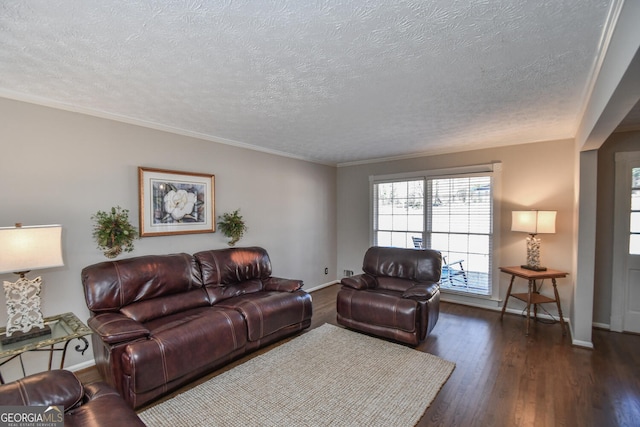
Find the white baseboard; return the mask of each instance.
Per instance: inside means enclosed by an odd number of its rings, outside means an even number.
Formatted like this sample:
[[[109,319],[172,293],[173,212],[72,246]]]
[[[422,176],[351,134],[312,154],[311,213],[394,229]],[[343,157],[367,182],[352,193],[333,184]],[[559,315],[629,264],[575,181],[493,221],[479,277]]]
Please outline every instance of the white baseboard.
[[[572,325],[569,325],[569,328],[572,340],[572,345],[579,347],[580,347],[593,350],[594,349],[593,342],[589,341],[578,340],[572,337],[576,336],[574,335]]]
[[[443,292],[441,289],[440,298],[441,301],[447,302],[491,310],[500,311],[501,309],[501,301],[492,299],[487,297],[481,297],[470,295],[465,295],[458,293]]]
[[[312,292],[337,284],[341,283],[340,282],[339,280],[335,280],[330,282],[318,285],[312,288],[306,289],[302,289],[308,292]]]
[[[594,346],[592,342],[573,339],[572,340],[572,345],[588,349],[594,349]]]
[[[65,369],[73,372],[78,371],[95,366],[95,360],[91,359],[65,368]]]
[[[471,295],[465,295],[454,293],[441,292],[441,301],[458,304],[495,311],[502,312],[503,301],[490,298],[479,297]],[[523,308],[517,308],[507,307],[505,311],[507,313],[518,315],[526,315],[526,310]],[[550,315],[543,313],[539,309],[537,317],[539,318],[551,320],[559,320],[559,316],[554,313]],[[533,316],[533,309],[531,312],[531,316]],[[568,324],[568,319],[564,319]]]
[[[538,312],[537,317],[548,320],[554,320],[559,322],[559,316],[555,315],[550,315],[543,313]],[[523,314],[523,310],[506,307],[508,308],[504,311],[507,313],[523,316],[526,318],[526,310]],[[569,319],[563,316],[563,319],[567,325],[570,323]],[[533,319],[533,309],[530,315]],[[501,311],[501,308],[500,308],[495,311]]]
[[[610,324],[606,323],[594,322],[592,324],[593,327],[606,330],[611,330]]]
[[[494,311],[502,311],[502,301],[489,298],[481,298],[472,296],[468,296],[454,293],[445,293],[441,292],[441,301],[470,306],[478,308],[488,309]],[[321,284],[309,289],[304,289],[308,292],[313,292],[339,283],[341,282],[338,280],[322,284]],[[518,315],[524,314],[522,309],[510,308],[508,306],[505,312]],[[538,317],[541,318],[551,320],[559,320],[557,315],[552,316],[538,312]],[[568,319],[564,318],[565,322],[569,323]]]

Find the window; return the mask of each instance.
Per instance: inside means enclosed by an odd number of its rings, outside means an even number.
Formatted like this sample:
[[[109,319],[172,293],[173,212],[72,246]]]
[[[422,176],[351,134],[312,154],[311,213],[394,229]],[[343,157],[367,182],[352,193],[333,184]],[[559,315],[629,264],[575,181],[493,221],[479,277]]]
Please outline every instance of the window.
[[[485,296],[492,295],[491,276],[493,229],[493,174],[489,172],[395,178],[375,177],[372,185],[373,219],[373,245],[412,248],[420,247],[438,249],[444,257],[441,289]]]
[[[632,168],[631,204],[630,223],[630,235],[629,254],[634,255],[640,255],[640,168]]]
[[[375,244],[380,246],[413,247],[412,237],[421,237],[424,230],[424,179],[416,180],[380,183],[374,185],[374,198],[378,202],[374,202],[374,214]]]

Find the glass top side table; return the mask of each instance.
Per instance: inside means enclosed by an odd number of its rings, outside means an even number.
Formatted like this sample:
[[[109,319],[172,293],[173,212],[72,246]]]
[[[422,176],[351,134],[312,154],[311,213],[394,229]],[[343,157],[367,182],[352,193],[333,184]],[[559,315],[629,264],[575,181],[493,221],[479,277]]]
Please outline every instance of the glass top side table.
[[[88,349],[89,344],[85,336],[89,335],[93,332],[71,312],[62,314],[44,318],[44,323],[51,328],[51,333],[49,334],[9,344],[0,344],[0,359],[5,359],[0,362],[0,367],[19,356],[20,358],[22,373],[26,376],[25,370],[21,355],[26,352],[31,351],[46,351],[50,352],[49,357],[48,370],[51,370],[54,351],[62,351],[60,365],[60,369],[63,369],[67,348],[72,339],[77,339],[83,342],[79,344],[74,349],[82,354]],[[6,326],[0,329],[0,336],[6,335]],[[4,380],[0,372],[0,383],[4,385]],[[55,347],[60,343],[62,347]]]

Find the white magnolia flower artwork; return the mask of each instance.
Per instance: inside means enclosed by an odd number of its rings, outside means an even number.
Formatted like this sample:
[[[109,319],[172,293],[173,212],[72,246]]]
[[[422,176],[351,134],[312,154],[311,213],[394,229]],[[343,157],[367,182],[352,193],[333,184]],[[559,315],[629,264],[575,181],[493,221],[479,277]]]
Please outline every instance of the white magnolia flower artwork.
[[[173,190],[169,191],[164,197],[164,208],[166,213],[170,215],[174,219],[178,221],[182,219],[187,215],[192,214],[197,200],[196,194],[182,189],[177,191]]]
[[[214,195],[215,181],[214,175],[139,167],[140,201],[140,237],[195,233],[210,233],[215,232],[215,199]]]

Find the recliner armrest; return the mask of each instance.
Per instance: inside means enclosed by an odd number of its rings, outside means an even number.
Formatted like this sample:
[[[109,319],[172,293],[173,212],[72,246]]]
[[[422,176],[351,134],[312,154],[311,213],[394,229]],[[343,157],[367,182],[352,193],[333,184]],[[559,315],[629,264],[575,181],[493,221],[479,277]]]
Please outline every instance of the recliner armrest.
[[[406,290],[401,297],[405,298],[417,300],[428,300],[432,298],[435,293],[440,289],[438,283],[432,282],[425,283],[419,283]]]
[[[119,313],[102,313],[88,319],[88,326],[100,337],[103,342],[110,344],[115,344],[123,342],[132,341],[141,338],[145,338],[150,335],[150,331],[139,322]]]
[[[267,291],[274,291],[293,292],[302,288],[303,286],[303,281],[299,280],[291,279],[287,279],[275,277],[270,277],[264,281],[265,289]]]
[[[69,371],[63,370],[53,370],[34,374],[7,384],[0,386],[0,406],[55,406],[60,405],[64,407],[65,411],[76,406],[82,402],[84,391],[83,386],[76,376]]]
[[[103,382],[95,382],[85,386],[85,396],[83,405],[67,412],[65,418],[65,425],[93,427],[144,427],[145,425],[139,418],[131,407],[129,407],[115,389]]]
[[[366,274],[357,275],[341,279],[341,284],[348,287],[359,290],[372,289],[376,287],[376,281],[374,277],[370,275]]]

